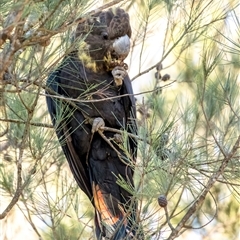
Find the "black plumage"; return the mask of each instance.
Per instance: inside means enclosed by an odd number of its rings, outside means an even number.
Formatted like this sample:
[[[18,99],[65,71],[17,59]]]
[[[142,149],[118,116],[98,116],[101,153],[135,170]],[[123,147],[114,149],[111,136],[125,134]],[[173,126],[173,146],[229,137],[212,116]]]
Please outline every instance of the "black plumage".
[[[129,40],[131,31],[128,14],[118,7],[115,12],[111,9],[78,25],[74,39],[79,42],[79,46],[65,57],[59,67],[51,73],[47,81],[47,85],[49,89],[47,100],[48,109],[58,137],[74,177],[79,186],[89,198],[96,210],[95,222],[97,239],[104,237],[114,239],[127,239],[135,235],[135,217],[137,209],[136,202],[130,193],[116,183],[118,176],[134,188],[133,179],[134,165],[136,157],[137,145],[135,140],[127,136],[126,140],[128,148],[126,153],[122,147],[124,143],[119,142],[119,137],[113,131],[101,131],[103,126],[109,127],[137,134],[135,100],[130,80],[126,72],[124,61],[130,49]],[[103,134],[109,141],[103,139]]]

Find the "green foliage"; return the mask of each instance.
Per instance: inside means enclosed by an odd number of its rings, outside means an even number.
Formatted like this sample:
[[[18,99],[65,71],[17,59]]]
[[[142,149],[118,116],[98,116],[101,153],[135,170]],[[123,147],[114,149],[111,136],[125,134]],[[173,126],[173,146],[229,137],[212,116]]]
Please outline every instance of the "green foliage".
[[[217,238],[210,229],[214,229],[226,239],[236,239],[239,228],[239,175],[240,169],[239,154],[240,119],[239,60],[239,39],[240,27],[237,11],[238,1],[162,1],[155,1],[124,2],[125,6],[129,8],[133,29],[133,50],[130,59],[130,69],[136,70],[133,84],[144,78],[144,88],[153,89],[141,95],[145,98],[138,101],[139,149],[137,163],[135,169],[135,189],[117,175],[118,184],[131,193],[138,199],[139,212],[138,221],[143,227],[145,239],[174,239],[183,234],[183,239],[190,230],[197,231],[205,239]],[[56,68],[64,55],[72,49],[81,44],[82,39],[72,43],[72,30],[77,24],[73,21],[84,15],[93,3],[83,0],[10,1],[2,0],[0,6],[1,30],[3,34],[0,39],[1,44],[0,55],[1,62],[0,71],[0,195],[7,199],[1,210],[1,218],[8,218],[3,213],[10,203],[11,208],[17,206],[34,231],[36,239],[88,239],[93,235],[93,211],[89,202],[78,188],[70,173],[48,116],[45,101],[46,79],[50,72]],[[63,107],[57,111],[57,122],[66,119],[66,108],[75,110],[74,102],[58,98]],[[164,66],[158,73],[171,73],[171,79],[165,82],[163,78],[153,79],[145,74],[159,66],[160,61]],[[168,201],[167,207],[163,208],[157,204],[158,195],[165,195]],[[158,37],[157,42],[151,42],[155,32]],[[88,99],[88,92],[83,92],[81,98]],[[161,47],[161,52],[156,52],[156,47]],[[66,143],[64,137],[61,144]]]

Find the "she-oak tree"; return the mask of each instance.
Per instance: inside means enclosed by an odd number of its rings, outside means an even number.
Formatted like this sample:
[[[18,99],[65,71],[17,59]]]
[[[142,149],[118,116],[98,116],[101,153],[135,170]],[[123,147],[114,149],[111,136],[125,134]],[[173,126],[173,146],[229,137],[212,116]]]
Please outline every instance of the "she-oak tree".
[[[94,2],[68,0],[44,1],[4,1],[0,3],[1,30],[0,39],[0,124],[0,174],[2,234],[5,239],[15,239],[22,232],[18,229],[8,231],[8,221],[15,216],[23,216],[36,239],[89,239],[93,235],[93,210],[84,195],[78,188],[68,168],[47,113],[45,100],[46,80],[49,73],[55,69],[64,57],[74,46],[72,33],[80,21],[84,21],[90,15],[116,5],[120,6],[128,12],[133,30],[130,55],[126,61],[129,67],[129,74],[137,101],[138,117],[138,157],[135,172],[135,190],[121,178],[117,178],[117,183],[132,194],[138,201],[138,220],[141,224],[145,239],[173,239],[195,233],[206,239],[223,236],[227,239],[236,239],[239,230],[239,143],[240,139],[239,92],[239,47],[240,25],[238,17],[239,10],[238,1],[219,2],[215,0],[209,1],[114,1],[95,9]]]

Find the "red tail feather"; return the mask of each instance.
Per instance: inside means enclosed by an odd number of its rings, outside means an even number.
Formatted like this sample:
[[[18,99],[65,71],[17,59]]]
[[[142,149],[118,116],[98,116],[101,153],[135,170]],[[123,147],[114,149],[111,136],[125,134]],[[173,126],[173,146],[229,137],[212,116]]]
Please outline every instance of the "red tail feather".
[[[107,194],[106,194],[100,189],[99,185],[95,185],[95,183],[93,183],[93,198],[97,216],[96,215],[95,221],[98,221],[97,225],[98,225],[101,230],[102,233],[107,236],[115,236],[114,240],[115,239],[121,239],[126,235],[126,231],[127,223],[126,214],[123,209],[119,204],[117,199],[114,199],[111,195]]]

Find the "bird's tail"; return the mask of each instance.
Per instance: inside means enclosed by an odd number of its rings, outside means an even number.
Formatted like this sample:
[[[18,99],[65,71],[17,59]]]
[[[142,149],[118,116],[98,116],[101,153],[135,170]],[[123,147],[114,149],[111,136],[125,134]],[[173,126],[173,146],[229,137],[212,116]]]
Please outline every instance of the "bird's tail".
[[[132,226],[129,226],[130,222],[126,213],[123,208],[119,204],[117,199],[108,194],[106,194],[100,189],[98,185],[93,185],[93,193],[94,203],[96,211],[95,218],[95,223],[97,239],[99,240],[103,238],[107,239],[116,240],[129,239],[133,239],[134,233],[130,230]]]

